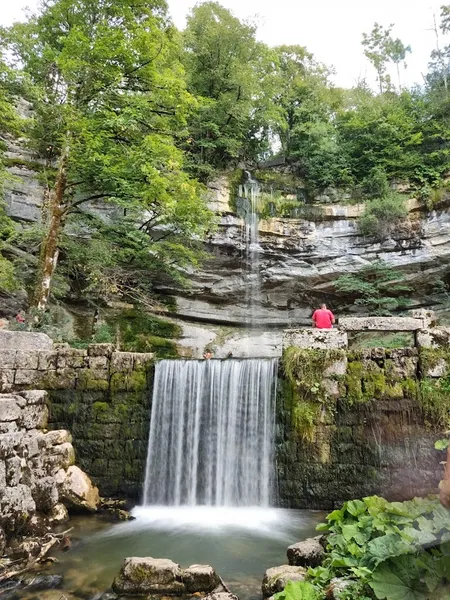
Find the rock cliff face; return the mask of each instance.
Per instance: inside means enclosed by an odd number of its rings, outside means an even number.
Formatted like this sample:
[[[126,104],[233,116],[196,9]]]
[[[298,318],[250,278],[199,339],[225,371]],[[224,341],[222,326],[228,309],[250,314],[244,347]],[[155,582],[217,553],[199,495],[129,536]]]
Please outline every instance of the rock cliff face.
[[[357,218],[363,211],[363,205],[315,204],[309,219],[272,218],[259,223],[259,243],[252,253],[247,253],[243,222],[233,210],[235,190],[231,189],[227,177],[222,177],[210,187],[210,207],[218,214],[218,230],[205,242],[211,257],[200,270],[190,274],[191,285],[187,290],[168,286],[159,291],[176,299],[175,317],[184,328],[181,343],[186,349],[186,356],[200,357],[206,346],[212,346],[217,357],[226,356],[230,351],[235,356],[275,356],[280,354],[281,330],[288,327],[309,325],[313,306],[325,299],[339,314],[353,309],[347,306],[345,298],[336,296],[333,282],[342,274],[355,272],[372,261],[380,259],[403,271],[413,290],[412,306],[433,305],[433,298],[427,297],[438,279],[448,282],[450,275],[450,197],[444,199],[436,210],[427,211],[415,200],[408,201],[409,222],[392,237],[380,243],[358,235]],[[6,196],[7,209],[12,217],[20,222],[38,221],[44,200],[44,190],[26,155],[22,165],[15,163],[10,168],[16,177],[9,185]],[[249,289],[254,288],[255,269],[249,267],[249,260],[259,260],[260,292],[249,310]],[[14,161],[23,160],[20,149],[12,144],[8,157]],[[248,332],[250,320],[254,329]],[[91,207],[98,211],[103,207]]]
[[[317,207],[315,221],[275,218],[260,222],[259,229],[260,241],[258,249],[261,278],[261,296],[253,306],[255,323],[263,327],[280,327],[310,323],[311,310],[317,301],[323,298],[330,300],[337,307],[344,305],[345,299],[336,297],[333,283],[340,275],[357,271],[374,260],[380,259],[404,272],[409,283],[414,289],[413,304],[422,305],[425,289],[429,290],[438,278],[445,278],[449,276],[450,238],[450,209],[445,206],[430,212],[423,211],[414,199],[408,202],[410,214],[409,223],[393,237],[383,242],[375,242],[359,235],[356,220],[363,210],[362,205],[325,205]],[[245,242],[242,230],[242,220],[232,213],[227,198],[226,188],[216,189],[211,206],[221,211],[218,231],[207,243],[212,256],[201,271],[192,275],[192,286],[187,292],[169,291],[177,297],[177,312],[182,317],[198,321],[239,325],[244,325],[249,318],[246,293],[249,283],[245,276]]]

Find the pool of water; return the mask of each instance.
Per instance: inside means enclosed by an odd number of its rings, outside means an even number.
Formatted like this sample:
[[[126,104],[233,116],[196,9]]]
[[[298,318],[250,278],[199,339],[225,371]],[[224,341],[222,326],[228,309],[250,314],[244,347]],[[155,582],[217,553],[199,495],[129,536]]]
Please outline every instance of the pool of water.
[[[62,591],[40,592],[38,596],[44,600],[60,598],[62,592],[69,598],[92,598],[97,593],[109,588],[125,557],[134,556],[151,556],[157,558],[170,558],[184,567],[194,564],[208,564],[213,566],[225,582],[241,600],[252,600],[261,597],[261,584],[264,573],[267,568],[287,563],[286,554],[287,546],[315,534],[315,526],[324,518],[322,513],[307,511],[253,508],[177,507],[137,507],[132,511],[136,519],[125,523],[107,524],[94,517],[75,518],[71,524],[74,528],[71,534],[74,541],[69,552],[55,554],[59,562],[52,567],[52,571],[65,575]]]

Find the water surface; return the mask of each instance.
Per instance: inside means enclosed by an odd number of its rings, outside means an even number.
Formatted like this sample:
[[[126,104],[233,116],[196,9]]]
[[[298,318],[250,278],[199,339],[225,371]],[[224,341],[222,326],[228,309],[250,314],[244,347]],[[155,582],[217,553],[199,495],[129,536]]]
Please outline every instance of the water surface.
[[[57,554],[59,562],[52,570],[65,576],[63,589],[79,597],[91,598],[97,593],[109,588],[125,557],[134,556],[162,558],[170,558],[184,567],[194,564],[211,564],[231,589],[242,600],[252,600],[261,597],[261,584],[264,573],[267,568],[287,563],[286,554],[287,546],[315,534],[316,524],[322,520],[323,515],[318,512],[260,508],[176,507],[135,507],[133,513],[137,520],[111,525],[94,518],[74,518],[72,535],[75,541],[70,552]],[[38,594],[43,600],[56,598],[55,592]]]

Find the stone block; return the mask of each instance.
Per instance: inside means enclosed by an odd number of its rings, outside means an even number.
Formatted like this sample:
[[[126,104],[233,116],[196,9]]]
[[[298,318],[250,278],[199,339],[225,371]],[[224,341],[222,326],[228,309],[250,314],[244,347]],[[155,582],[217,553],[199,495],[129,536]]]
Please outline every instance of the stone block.
[[[72,442],[72,436],[68,431],[64,430],[55,430],[49,432],[45,434],[44,438],[47,446],[54,446]]]
[[[20,429],[16,421],[12,421],[8,422],[0,422],[0,434],[7,433],[17,432],[21,430]]]
[[[446,377],[450,370],[450,367],[448,363],[444,358],[439,358],[435,364],[425,366],[423,375],[426,377],[437,378]]]
[[[53,343],[49,336],[42,333],[38,333],[14,331],[0,330],[0,347],[2,351],[9,350],[27,351],[53,350]]]
[[[20,433],[12,433],[0,434],[0,458],[4,458],[9,457],[15,454],[15,450],[19,447],[23,440],[25,434],[18,432]]]
[[[134,353],[133,360],[133,366],[135,369],[141,367],[145,367],[149,366],[154,362],[155,356],[153,353]]]
[[[59,369],[56,372],[55,380],[56,382],[55,389],[75,389],[77,377],[78,369],[69,368],[65,368]],[[59,362],[59,356],[58,359]]]
[[[16,369],[37,370],[39,361],[39,352],[35,351],[16,351],[15,366]]]
[[[36,505],[37,510],[48,512],[52,510],[58,503],[59,497],[57,485],[53,477],[45,477],[36,481],[32,489],[32,495]]]
[[[32,369],[17,369],[15,373],[15,377],[14,382],[15,385],[25,385],[30,386],[35,385],[39,382],[41,375],[39,371]]]
[[[109,365],[109,359],[105,356],[90,356],[89,359],[89,368],[95,370],[106,370],[107,372]]]
[[[450,347],[450,327],[438,327],[440,328],[424,329],[417,332],[416,337],[416,345],[420,348],[432,349],[436,349],[444,347]]]
[[[417,331],[424,328],[424,323],[423,319],[416,319],[412,317],[346,317],[339,319],[339,328],[343,331]]]
[[[71,368],[78,369],[83,368],[88,366],[88,361],[87,354],[83,355],[77,354],[68,354],[68,355],[61,357],[58,357],[58,369],[59,365],[60,358],[64,361],[66,368]]]
[[[99,344],[90,344],[88,348],[88,353],[89,357],[106,357],[110,358],[113,353],[116,347],[112,344],[104,343]]]
[[[58,355],[56,351],[42,351],[38,353],[38,370],[42,371],[55,370],[57,367],[57,357]]]
[[[130,371],[133,369],[134,359],[134,353],[126,352],[114,352],[111,357],[111,371],[117,371],[121,372],[126,371]]]
[[[22,460],[19,456],[14,456],[6,460],[6,482],[8,486],[13,487],[17,486],[21,482],[22,474]]]
[[[39,429],[43,429],[47,427],[48,423],[48,409],[46,405],[28,405],[23,408],[19,417],[17,420],[18,425],[28,430]]]
[[[44,405],[46,403],[47,393],[45,390],[25,390],[18,393],[18,395],[26,400],[26,405],[35,405],[40,404]]]
[[[22,522],[35,512],[36,506],[31,494],[30,488],[22,483],[14,487],[6,487],[3,492],[0,498],[0,525],[9,531],[13,531],[17,522]]]
[[[411,311],[411,317],[415,319],[422,319],[424,324],[424,328],[434,327],[436,323],[436,314],[433,310],[429,310],[422,308],[420,309],[416,309]]]
[[[293,346],[302,349],[346,349],[348,346],[348,340],[346,332],[335,329],[325,330],[315,329],[301,329],[297,330],[285,330],[283,333],[283,348],[287,348]]]
[[[10,370],[2,369],[0,372],[0,393],[4,393],[11,392],[13,389],[14,380],[15,376],[15,370]]]
[[[11,395],[9,396],[0,396],[0,422],[4,422],[13,421],[17,420],[21,414],[21,409],[16,396]]]
[[[15,367],[16,350],[6,350],[2,349],[0,352],[0,369],[14,369]]]
[[[339,382],[335,380],[329,379],[323,379],[322,382],[323,389],[324,389],[327,395],[331,397],[336,399],[340,397],[341,393],[340,394],[340,389]]]
[[[60,457],[60,468],[67,469],[75,463],[75,452],[73,447],[71,443],[65,441],[65,443],[53,446],[49,450],[52,455]]]
[[[133,557],[126,558],[119,574],[115,579],[112,586],[114,591],[120,594],[143,595],[148,594],[179,595],[185,593],[185,587],[181,580],[182,573],[179,565],[168,559],[140,558]]]

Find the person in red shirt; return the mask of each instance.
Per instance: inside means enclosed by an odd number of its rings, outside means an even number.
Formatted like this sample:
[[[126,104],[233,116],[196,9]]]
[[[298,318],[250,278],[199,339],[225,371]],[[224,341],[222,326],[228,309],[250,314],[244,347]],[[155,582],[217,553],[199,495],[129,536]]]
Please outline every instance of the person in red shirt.
[[[329,310],[327,308],[326,304],[321,304],[321,308],[315,311],[312,317],[313,323],[313,327],[320,329],[332,329],[333,325],[335,322],[335,317],[333,313]]]

